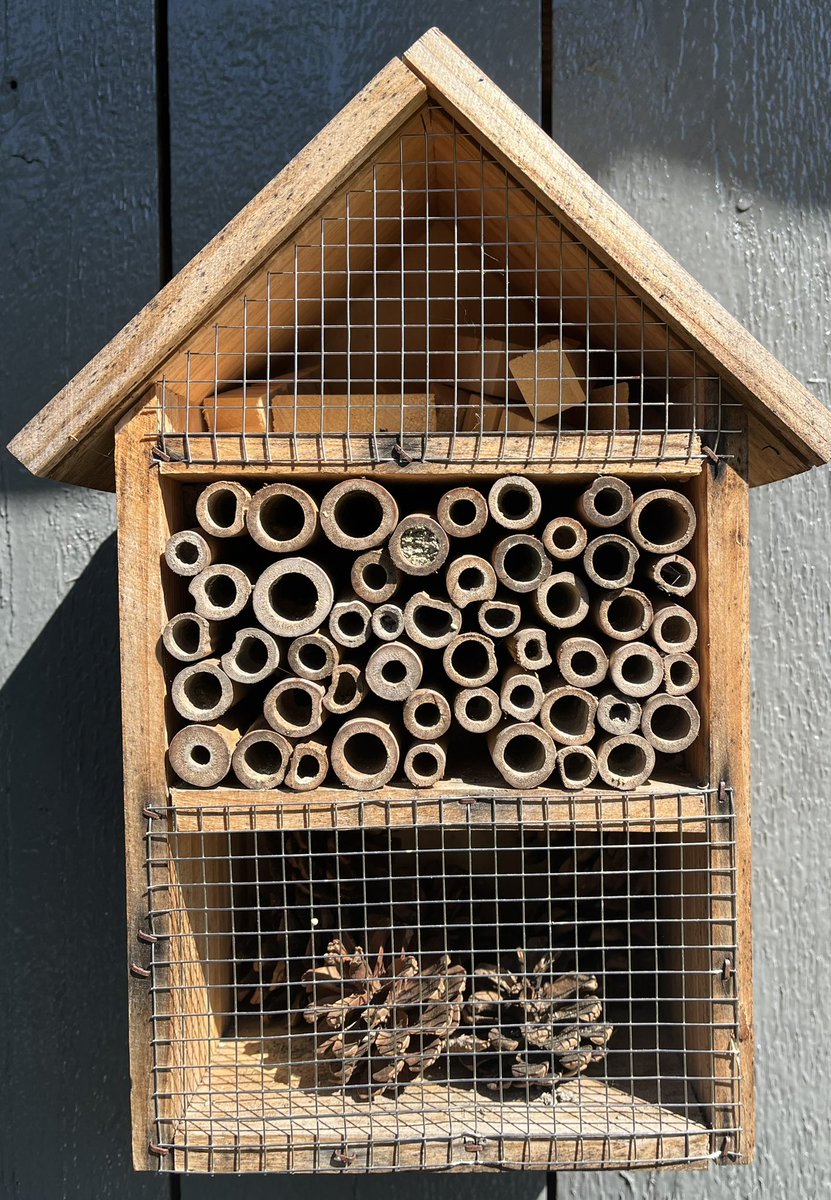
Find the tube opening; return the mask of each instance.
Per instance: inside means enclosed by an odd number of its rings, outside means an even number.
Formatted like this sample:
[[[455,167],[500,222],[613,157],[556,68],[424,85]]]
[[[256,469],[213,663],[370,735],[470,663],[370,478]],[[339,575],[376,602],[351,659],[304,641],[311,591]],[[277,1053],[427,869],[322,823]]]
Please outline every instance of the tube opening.
[[[625,579],[630,565],[630,557],[625,547],[616,542],[605,542],[595,547],[592,557],[592,564],[598,577],[611,582],[617,582]]]
[[[451,654],[451,663],[458,675],[466,679],[479,679],[487,673],[490,662],[486,647],[480,642],[473,640],[466,640],[456,645]]]
[[[361,578],[364,585],[369,591],[378,592],[382,591],[389,584],[389,578],[388,573],[383,564],[376,562],[369,562],[364,564],[361,573]]]
[[[417,605],[413,614],[413,622],[422,634],[431,638],[440,637],[450,632],[453,624],[451,614],[444,609],[428,604]]]
[[[238,501],[234,492],[229,489],[217,489],[209,495],[207,502],[207,509],[209,517],[216,527],[225,529],[230,528],[234,525],[237,519],[238,507]]]
[[[584,734],[588,728],[590,717],[590,706],[583,697],[570,694],[565,694],[554,701],[550,708],[549,719],[551,726],[556,730],[570,736],[579,736]]]
[[[184,681],[183,688],[186,699],[195,709],[207,711],[213,709],[221,702],[223,694],[220,680],[209,672],[201,671],[191,675]]]
[[[200,645],[201,638],[199,625],[194,619],[186,617],[176,622],[172,629],[173,641],[181,653],[189,655],[197,653]]]
[[[355,697],[357,690],[357,679],[351,674],[345,671],[338,676],[332,699],[336,705],[345,705],[350,703]]]
[[[383,680],[388,683],[394,685],[403,682],[407,677],[408,672],[404,663],[398,659],[389,659],[383,663],[380,673]]]
[[[536,772],[544,767],[546,761],[545,748],[540,740],[528,734],[518,734],[506,742],[503,751],[504,761],[509,768],[517,772],[526,773]]]
[[[546,608],[551,616],[562,619],[575,616],[581,607],[581,598],[578,589],[572,584],[565,581],[557,581],[545,593],[544,603]]]
[[[680,503],[667,497],[656,497],[645,504],[640,511],[638,518],[638,525],[642,536],[653,545],[660,546],[673,544],[688,532],[688,514]]]
[[[515,619],[514,615],[510,609],[498,607],[491,607],[487,612],[487,623],[494,631],[498,631],[510,628],[514,623]]]
[[[251,636],[245,636],[242,641],[237,652],[235,661],[238,670],[246,674],[257,674],[268,664],[268,649],[261,639]]]
[[[321,773],[321,764],[315,756],[307,753],[302,753],[296,768],[296,775],[299,782],[310,782],[316,779]]]
[[[313,615],[319,599],[317,587],[308,576],[297,572],[287,572],[276,579],[269,588],[269,603],[273,611],[281,617],[290,620],[301,620]]]
[[[183,538],[176,543],[174,549],[175,558],[184,566],[192,566],[199,560],[199,548],[194,542]]]
[[[411,761],[411,767],[415,774],[423,778],[429,778],[435,775],[439,769],[439,763],[437,757],[433,752],[426,750],[420,750],[413,757]]]
[[[451,522],[460,528],[468,527],[475,522],[477,514],[477,509],[475,504],[470,500],[466,498],[462,498],[453,501],[449,507],[448,514]]]
[[[483,587],[485,583],[485,577],[481,569],[477,567],[466,567],[460,573],[458,579],[458,584],[462,590],[472,592],[477,590]]]
[[[639,630],[643,627],[646,614],[643,605],[637,598],[630,595],[623,595],[612,600],[606,609],[606,617],[610,627],[614,630],[623,633],[632,633]]]
[[[661,623],[661,635],[666,642],[672,645],[679,645],[688,641],[691,633],[689,622],[679,614],[673,614]]]
[[[502,515],[512,521],[523,519],[529,515],[532,509],[532,496],[526,489],[509,485],[501,490],[498,495],[497,505]]]
[[[322,670],[327,666],[328,658],[325,648],[314,642],[306,642],[298,649],[298,659],[301,665],[307,670],[316,672]]]
[[[693,672],[691,664],[683,660],[677,660],[669,663],[669,676],[671,684],[676,687],[686,687],[692,682],[693,676]]]
[[[343,744],[343,755],[349,767],[357,773],[369,776],[373,776],[384,770],[388,763],[388,754],[383,741],[378,735],[367,731],[353,733]]]
[[[594,654],[589,651],[581,650],[572,656],[570,662],[571,670],[577,675],[584,678],[588,678],[594,675],[598,668],[598,662]]]
[[[369,492],[354,490],[342,494],[335,503],[333,515],[335,523],[347,537],[361,539],[374,535],[382,525],[384,514],[382,505],[376,496]]]
[[[663,704],[658,706],[653,710],[650,720],[652,731],[655,736],[663,740],[672,741],[684,739],[690,734],[692,726],[689,714],[683,707],[670,704]]]
[[[190,757],[193,763],[199,766],[207,766],[212,761],[212,755],[208,747],[200,743],[192,745],[190,752]]]
[[[295,497],[284,493],[276,493],[264,501],[259,510],[259,522],[264,532],[275,541],[291,541],[303,532],[306,522],[306,514],[302,506]]]
[[[555,527],[551,534],[551,539],[552,543],[558,550],[565,551],[572,550],[577,543],[577,533],[575,529],[567,525],[561,525]]]
[[[662,562],[658,572],[660,579],[669,587],[685,590],[691,587],[691,573],[689,567],[683,563],[675,561]]]
[[[512,704],[517,708],[530,710],[535,706],[535,695],[533,690],[528,684],[520,684],[511,689],[510,697]]]
[[[399,632],[402,626],[401,620],[397,614],[391,611],[387,611],[380,614],[379,621],[381,626],[384,631],[391,634],[395,634]]]
[[[543,656],[543,649],[540,639],[532,637],[527,639],[524,646],[524,653],[527,660],[531,662],[541,659]]]
[[[571,781],[581,783],[586,783],[592,779],[595,769],[594,765],[590,757],[579,749],[575,749],[568,754],[563,768],[564,772]]]
[[[440,724],[441,718],[441,714],[437,705],[431,701],[426,701],[418,704],[415,709],[414,716],[415,722],[423,729],[431,729],[436,727]]]
[[[204,592],[209,602],[214,608],[223,609],[232,607],[238,598],[238,586],[232,577],[223,573],[218,573],[208,577],[204,583]]]
[[[279,693],[275,701],[275,707],[278,714],[287,723],[302,729],[311,722],[313,710],[312,695],[304,689],[294,687],[285,689]]]
[[[654,673],[654,664],[648,656],[636,652],[624,659],[620,668],[622,678],[628,683],[634,685],[646,685],[652,680]]]
[[[478,695],[467,698],[465,705],[465,713],[470,722],[481,723],[488,721],[492,718],[493,710],[492,702],[485,696]]]
[[[513,544],[507,551],[503,560],[504,571],[509,578],[517,582],[523,583],[530,582],[538,577],[542,572],[543,564],[540,554],[536,547],[526,542]]]
[[[616,723],[625,723],[630,721],[632,714],[631,707],[623,701],[616,701],[609,707],[609,721]]]
[[[619,492],[613,488],[609,487],[602,487],[595,493],[593,502],[595,510],[599,515],[609,517],[613,516],[619,512],[623,505],[623,499]]]
[[[252,773],[262,777],[269,777],[279,773],[285,760],[280,747],[269,740],[264,739],[260,741],[254,741],[245,749],[243,757],[246,765]]]
[[[614,774],[621,778],[634,778],[642,773],[647,763],[646,755],[642,747],[636,744],[622,743],[612,748],[607,759],[608,769]]]
[[[341,634],[347,638],[353,638],[361,636],[365,630],[365,621],[361,613],[353,609],[345,609],[338,613],[335,619],[335,623]]]

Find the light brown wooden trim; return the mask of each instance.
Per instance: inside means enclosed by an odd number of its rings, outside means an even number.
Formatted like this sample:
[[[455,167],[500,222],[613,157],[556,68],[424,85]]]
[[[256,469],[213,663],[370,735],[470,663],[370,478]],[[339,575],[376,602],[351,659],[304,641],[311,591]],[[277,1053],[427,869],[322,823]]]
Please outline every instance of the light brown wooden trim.
[[[489,152],[542,202],[555,208],[557,217],[703,356],[706,361],[727,378],[738,395],[754,412],[761,414],[793,453],[804,460],[806,467],[831,461],[831,413],[765,349],[593,180],[572,161],[548,136],[439,30],[431,29],[403,55],[404,62],[426,83],[430,94],[476,135]]]
[[[104,487],[98,453],[93,453],[104,425],[107,439],[133,398],[151,379],[157,367],[255,269],[299,228],[384,141],[425,102],[426,88],[398,59],[393,59],[253,200],[47,405],[14,438],[8,449],[33,473]]]

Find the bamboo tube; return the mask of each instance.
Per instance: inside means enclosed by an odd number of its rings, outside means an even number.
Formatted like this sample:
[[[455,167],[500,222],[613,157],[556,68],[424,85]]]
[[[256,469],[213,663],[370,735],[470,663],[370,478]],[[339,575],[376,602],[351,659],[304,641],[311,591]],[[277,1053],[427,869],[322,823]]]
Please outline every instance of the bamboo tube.
[[[406,516],[398,524],[390,538],[388,546],[389,555],[397,568],[407,575],[424,576],[436,573],[443,565],[449,555],[449,542],[448,535],[435,519],[426,514],[417,513]]]
[[[386,602],[394,595],[401,581],[401,574],[385,549],[376,548],[361,555],[353,562],[351,570],[351,582],[353,591],[362,600],[371,604],[380,604]]]
[[[176,734],[171,741],[168,752],[170,766],[177,776],[186,783],[198,788],[209,788],[217,786],[226,776],[231,766],[233,750],[239,736],[239,731],[228,725],[199,723],[187,725]]]
[[[689,559],[677,554],[670,554],[653,561],[647,568],[647,577],[663,592],[672,596],[681,598],[689,594],[694,588],[697,579],[695,567]]]
[[[418,740],[435,740],[443,736],[450,728],[452,717],[451,709],[447,700],[440,692],[430,688],[417,688],[405,701],[403,711],[403,720],[406,730]]]
[[[294,746],[285,779],[285,784],[294,791],[305,792],[316,790],[324,781],[329,769],[329,759],[327,745],[316,741],[307,741],[298,743]]]
[[[402,608],[398,605],[387,603],[381,605],[372,613],[371,624],[372,633],[381,641],[393,641],[399,639],[404,632],[404,614]]]
[[[626,642],[640,639],[645,636],[651,627],[654,614],[653,607],[647,596],[641,591],[631,588],[623,588],[605,594],[592,605],[593,616],[600,631],[608,637],[617,641]]]
[[[585,585],[581,579],[571,571],[562,571],[551,575],[536,589],[532,596],[532,601],[539,616],[550,625],[558,629],[572,628],[582,623],[588,614],[589,608],[589,596]]]
[[[282,735],[268,726],[261,717],[237,743],[232,759],[234,774],[243,786],[252,790],[272,790],[283,782],[292,751],[291,743]]]
[[[199,723],[213,722],[223,716],[241,696],[241,686],[229,679],[217,659],[206,659],[187,665],[175,676],[171,685],[171,700],[177,712],[188,721]]]
[[[602,534],[589,541],[583,556],[583,563],[585,572],[591,581],[601,587],[609,589],[619,589],[627,586],[632,582],[639,553],[635,545],[627,538],[617,534]]]
[[[531,528],[540,518],[542,507],[542,500],[539,490],[533,482],[526,477],[518,475],[503,476],[495,481],[488,494],[488,506],[491,516],[498,525],[513,531],[522,531]]]
[[[208,485],[201,493],[196,503],[196,518],[203,531],[214,537],[221,538],[239,536],[246,531],[246,515],[250,501],[250,493],[243,485],[232,481],[218,481]]]
[[[241,629],[236,632],[232,646],[222,657],[220,661],[223,669],[230,679],[240,684],[256,684],[266,679],[278,668],[280,661],[280,648],[273,636],[260,628],[253,626]]]
[[[488,737],[488,744],[493,762],[506,782],[514,788],[529,788],[541,785],[550,778],[556,766],[556,747],[549,735],[536,724],[529,722],[507,724],[491,731]]]
[[[687,653],[674,653],[667,655],[664,659],[664,672],[665,688],[668,695],[675,696],[682,696],[691,692],[698,686],[700,679],[700,674],[697,662]]]
[[[543,702],[543,689],[539,679],[535,674],[524,671],[515,663],[503,674],[500,692],[500,703],[503,713],[520,721],[531,721],[535,719]]]
[[[342,715],[354,710],[361,704],[366,694],[366,685],[363,673],[357,665],[350,663],[341,663],[334,667],[330,684],[324,696],[323,705],[326,710],[336,715]]]
[[[333,739],[331,750],[331,766],[336,776],[346,787],[361,791],[373,790],[383,786],[390,781],[397,769],[400,756],[399,744],[384,713],[370,709],[344,722]]]
[[[303,557],[286,557],[272,564],[260,576],[253,591],[253,607],[260,624],[272,633],[292,639],[315,630],[322,624],[331,610],[334,600],[334,590],[328,574],[317,564]]]
[[[621,644],[612,653],[609,659],[609,673],[612,683],[617,690],[625,695],[641,699],[654,693],[663,684],[663,663],[660,655],[654,647],[642,641]]]
[[[188,589],[194,601],[194,606],[197,614],[211,621],[220,621],[230,619],[239,615],[247,604],[252,592],[252,584],[246,573],[236,566],[214,563],[190,580]]]
[[[599,476],[578,498],[577,507],[578,515],[581,520],[596,528],[607,529],[619,524],[627,518],[632,511],[634,500],[632,490],[626,482],[614,476]]]
[[[643,707],[634,698],[609,691],[599,698],[597,705],[596,720],[601,729],[610,734],[617,736],[632,733],[639,729]]]
[[[357,649],[369,640],[370,633],[371,611],[363,601],[354,596],[337,602],[333,606],[329,617],[328,628],[332,639],[345,649]]]
[[[688,748],[697,738],[700,728],[700,716],[697,708],[687,696],[671,696],[664,694],[652,695],[644,704],[641,725],[643,736],[656,750],[666,753],[678,753]]]
[[[321,526],[326,536],[335,546],[354,551],[365,551],[381,545],[392,533],[398,523],[398,507],[392,495],[381,485],[369,479],[349,479],[336,485],[328,491],[321,504],[319,517]]]
[[[542,534],[542,540],[545,550],[553,559],[567,561],[579,556],[584,552],[588,540],[586,531],[583,525],[575,519],[567,516],[558,516],[549,521]]]
[[[218,638],[217,628],[204,617],[194,613],[187,612],[175,615],[168,621],[162,634],[162,641],[165,648],[172,657],[183,662],[195,662],[207,657],[214,651]]]
[[[557,766],[562,784],[566,788],[570,790],[577,790],[589,787],[596,777],[598,770],[598,763],[594,751],[587,745],[571,745],[562,747],[557,753]]]
[[[586,688],[595,686],[603,681],[609,669],[609,661],[603,648],[594,640],[584,637],[571,637],[562,642],[557,651],[557,665],[565,682],[579,688]]]
[[[302,635],[293,640],[289,647],[287,657],[288,665],[293,674],[299,677],[319,682],[329,678],[340,659],[340,650],[331,640],[320,632]]]
[[[640,786],[648,780],[654,768],[655,762],[655,751],[643,737],[633,734],[615,736],[604,740],[596,751],[599,773],[603,781],[609,786],[616,789],[627,790]]]
[[[468,633],[456,636],[444,649],[442,662],[445,673],[452,681],[466,688],[483,686],[491,682],[497,674],[498,668],[493,641],[485,635],[476,633]]]
[[[500,600],[482,602],[477,612],[477,621],[482,632],[492,637],[497,638],[507,637],[517,631],[522,615],[520,606],[514,603]]]
[[[285,737],[294,739],[307,737],[321,728],[327,714],[323,707],[325,689],[318,683],[297,677],[288,677],[281,680],[268,692],[263,705],[263,714],[270,727]]]
[[[688,610],[677,604],[666,604],[657,606],[651,628],[651,635],[657,646],[666,653],[675,654],[689,652],[697,641],[698,631],[696,620]]]
[[[405,606],[403,614],[404,628],[407,634],[416,644],[433,649],[441,649],[447,646],[459,633],[462,623],[462,613],[452,604],[421,591],[412,596]]]
[[[184,577],[196,576],[213,562],[217,549],[215,541],[199,530],[186,530],[172,534],[166,544],[164,555],[167,566],[174,574]]]
[[[483,495],[478,490],[468,487],[458,487],[448,491],[441,497],[437,509],[437,521],[449,536],[463,538],[474,536],[482,532],[488,520],[488,505]]]
[[[318,529],[318,507],[307,491],[288,483],[278,482],[260,488],[251,499],[246,516],[247,528],[254,541],[266,550],[276,553],[293,553],[304,548],[314,539]]]
[[[446,753],[447,747],[446,738],[438,741],[421,741],[413,743],[406,752],[403,767],[406,777],[414,787],[425,788],[433,786],[442,780],[446,771],[447,757]]]
[[[509,654],[518,665],[525,670],[540,671],[552,665],[553,660],[548,646],[547,635],[545,629],[534,627],[524,626],[508,637],[506,643]]]
[[[421,681],[423,670],[421,659],[413,648],[402,642],[391,642],[378,647],[371,655],[366,665],[365,676],[368,688],[383,700],[403,702],[417,689]]]
[[[696,526],[696,514],[691,502],[679,491],[667,488],[660,488],[645,493],[636,500],[628,520],[629,534],[640,549],[661,556],[679,553],[692,539]]]
[[[464,688],[456,693],[453,706],[455,718],[462,728],[473,733],[485,733],[493,729],[503,719],[498,695],[489,687]]]
[[[482,557],[470,554],[457,557],[448,566],[446,574],[446,588],[451,601],[460,609],[464,609],[468,604],[492,600],[496,593],[497,581],[493,566]]]
[[[551,573],[552,567],[541,542],[536,537],[519,533],[510,535],[497,543],[492,553],[491,560],[498,579],[506,587],[515,592],[524,593],[533,591],[543,583]]]
[[[595,716],[598,705],[597,698],[585,689],[569,685],[563,685],[548,692],[543,699],[539,716],[541,726],[559,746],[580,746],[588,744],[595,735]]]

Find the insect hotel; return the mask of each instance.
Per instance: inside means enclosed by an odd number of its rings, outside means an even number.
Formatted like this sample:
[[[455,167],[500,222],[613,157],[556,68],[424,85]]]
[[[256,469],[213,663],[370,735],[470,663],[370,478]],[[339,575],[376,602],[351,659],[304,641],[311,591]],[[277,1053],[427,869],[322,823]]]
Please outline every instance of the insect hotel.
[[[136,1167],[163,1172],[316,1172],[701,1166],[748,1161],[754,1150],[754,1095],[750,909],[748,492],[831,459],[831,416],[445,37],[433,30],[378,75],[16,438],[11,449],[36,474],[118,493],[133,1130]]]

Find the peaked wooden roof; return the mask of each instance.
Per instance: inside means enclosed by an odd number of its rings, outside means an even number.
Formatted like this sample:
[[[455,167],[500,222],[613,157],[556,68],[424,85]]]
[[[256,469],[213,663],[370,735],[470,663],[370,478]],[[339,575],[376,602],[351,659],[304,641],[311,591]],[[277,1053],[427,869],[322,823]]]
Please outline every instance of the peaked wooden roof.
[[[9,445],[11,452],[35,474],[95,487],[113,487],[112,452],[115,426],[155,377],[164,362],[231,294],[308,220],[428,98],[436,100],[473,133],[493,156],[662,319],[719,373],[727,386],[751,413],[751,443],[758,447],[755,465],[751,454],[751,483],[767,482],[831,461],[831,412],[771,355],[443,34],[434,28],[385,68],[210,243],[28,423]]]

